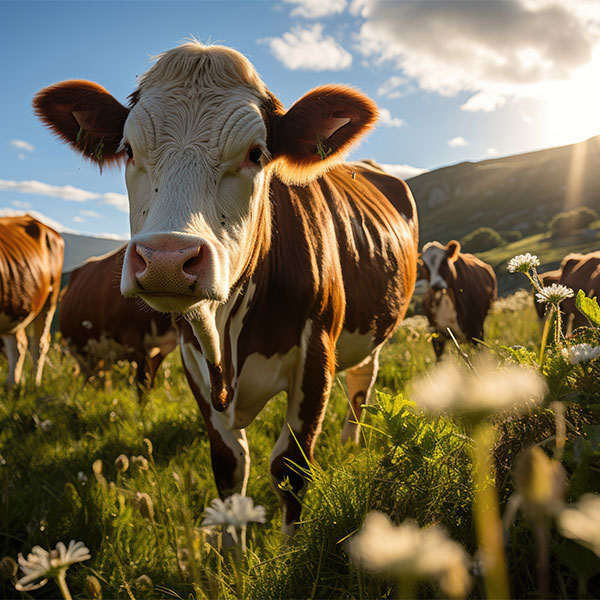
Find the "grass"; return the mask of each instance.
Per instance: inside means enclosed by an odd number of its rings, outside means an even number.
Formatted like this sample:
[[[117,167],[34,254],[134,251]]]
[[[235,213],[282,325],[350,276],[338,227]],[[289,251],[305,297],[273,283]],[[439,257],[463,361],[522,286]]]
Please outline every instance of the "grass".
[[[53,344],[41,387],[32,387],[30,365],[25,372],[26,384],[0,399],[0,557],[26,553],[36,544],[52,549],[57,541],[82,540],[91,551],[92,559],[71,568],[66,577],[74,597],[84,598],[84,579],[91,574],[99,580],[104,598],[388,598],[394,595],[393,582],[359,572],[350,561],[344,542],[359,529],[367,512],[380,509],[398,522],[410,517],[420,525],[440,524],[471,553],[476,553],[472,520],[472,481],[469,458],[471,442],[459,423],[444,418],[428,419],[401,396],[407,383],[430,368],[435,360],[428,333],[419,326],[402,327],[383,351],[373,408],[367,411],[360,447],[342,447],[340,435],[347,404],[343,373],[336,381],[317,447],[299,530],[292,545],[281,545],[281,514],[269,480],[269,456],[283,424],[285,404],[283,394],[271,401],[248,428],[252,465],[247,494],[266,508],[267,522],[250,526],[248,550],[239,566],[232,551],[217,552],[212,535],[201,528],[202,511],[217,494],[212,475],[206,429],[184,377],[178,352],[166,359],[145,407],[139,406],[129,365],[115,365],[106,381],[86,382],[73,376],[75,364]],[[532,305],[516,310],[491,313],[486,324],[486,352],[503,353],[502,346],[521,345],[534,352],[539,346],[540,329]],[[501,499],[504,504],[512,490],[511,467],[525,440],[541,441],[552,434],[552,422],[544,412],[529,419],[504,422],[497,453]],[[536,590],[532,534],[525,521],[519,520],[509,552],[511,583],[516,598]],[[577,589],[577,576],[561,562],[553,591],[562,585],[568,594]],[[113,463],[120,454],[146,457],[148,469],[131,464],[126,472],[119,472]],[[133,501],[137,492],[150,495],[155,517],[146,518]],[[0,597],[20,597],[9,578],[0,576]],[[26,597],[58,597],[58,590],[53,582]],[[440,592],[427,585],[419,589],[422,597],[436,597]],[[153,581],[149,589],[138,580],[143,574]],[[482,597],[483,590],[478,580],[472,597]],[[0,381],[6,378],[6,362],[0,362]],[[197,557],[198,568],[194,570],[189,551]],[[576,473],[579,464],[572,453],[572,470]],[[587,459],[594,466],[597,459],[590,454]]]

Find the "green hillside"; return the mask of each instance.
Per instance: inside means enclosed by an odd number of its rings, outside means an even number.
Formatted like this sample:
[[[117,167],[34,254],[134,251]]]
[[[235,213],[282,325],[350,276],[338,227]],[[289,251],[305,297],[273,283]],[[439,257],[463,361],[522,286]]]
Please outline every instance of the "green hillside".
[[[474,163],[462,163],[428,172],[408,180],[418,207],[420,226],[420,244],[435,240],[445,243],[451,239],[460,239],[480,227],[492,227],[502,235],[517,231],[523,235],[522,239],[480,254],[481,258],[493,264],[499,276],[500,293],[505,293],[526,282],[512,276],[507,278],[504,266],[509,258],[524,251],[539,255],[544,270],[557,266],[564,255],[572,251],[587,252],[599,249],[600,223],[594,223],[586,229],[568,237],[552,238],[549,232],[549,223],[556,214],[584,205],[600,212],[600,137],[594,137],[581,143]]]

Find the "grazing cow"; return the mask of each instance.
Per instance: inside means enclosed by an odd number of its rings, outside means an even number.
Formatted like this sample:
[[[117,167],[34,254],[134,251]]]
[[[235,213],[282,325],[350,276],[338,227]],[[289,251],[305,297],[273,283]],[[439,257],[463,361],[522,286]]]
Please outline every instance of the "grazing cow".
[[[97,84],[81,81],[62,82],[41,91],[33,102],[38,115],[58,135],[94,162],[115,163],[125,158],[132,235],[124,261],[120,290],[128,297],[138,297],[159,311],[182,313],[180,344],[187,377],[206,423],[216,483],[221,496],[245,492],[250,467],[245,429],[272,396],[285,389],[288,398],[285,424],[271,456],[271,476],[283,508],[283,531],[291,535],[301,511],[298,499],[306,484],[297,467],[312,459],[336,368],[347,369],[352,412],[344,428],[344,439],[358,437],[356,421],[376,377],[379,351],[404,316],[415,283],[418,229],[415,204],[407,184],[367,163],[342,164],[343,153],[377,121],[375,103],[354,89],[332,84],[311,90],[286,111],[244,56],[228,48],[191,42],[164,53],[140,81],[127,109]]]
[[[579,290],[583,290],[588,297],[593,297],[600,294],[600,251],[586,254],[572,253],[564,257],[559,268],[560,276],[558,283],[573,289],[576,295],[561,302],[561,309],[565,316],[562,322],[564,333],[568,334],[577,327],[589,325],[588,321],[575,306],[575,297]],[[548,283],[545,274],[542,283],[547,286],[554,281]]]
[[[483,340],[485,318],[493,302],[497,296],[497,280],[492,267],[471,254],[460,252],[461,247],[458,241],[452,240],[445,246],[436,241],[427,243],[423,248],[421,256],[424,272],[429,284],[423,303],[424,311],[431,325],[439,335],[433,338],[433,348],[439,361],[449,336],[447,332],[448,327],[457,339],[474,343],[476,339]]]
[[[126,246],[104,256],[92,258],[71,273],[68,284],[61,293],[59,316],[59,329],[69,348],[84,373],[89,376],[102,364],[124,360],[135,361],[137,365],[137,380],[140,397],[151,388],[157,371],[162,361],[177,346],[177,331],[171,317],[148,309],[137,300],[124,298],[120,293],[119,282]]]
[[[28,344],[25,328],[31,323],[33,332],[33,343],[31,349],[34,365],[36,385],[41,383],[43,369],[50,342],[50,325],[57,305],[64,254],[64,241],[57,232],[29,215],[0,218],[0,334],[9,363],[7,386],[11,386],[20,382]]]

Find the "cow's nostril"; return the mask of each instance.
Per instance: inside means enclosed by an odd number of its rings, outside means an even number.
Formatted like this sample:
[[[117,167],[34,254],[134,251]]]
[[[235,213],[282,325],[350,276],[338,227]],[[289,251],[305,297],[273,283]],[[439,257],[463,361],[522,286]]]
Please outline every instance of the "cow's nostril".
[[[184,273],[197,276],[202,268],[202,264],[204,261],[204,246],[199,246],[196,255],[192,257],[185,261],[182,268]]]
[[[148,266],[148,262],[146,258],[142,253],[141,249],[140,249],[137,244],[134,247],[134,252],[131,253],[132,272],[137,275],[141,274],[146,270]]]

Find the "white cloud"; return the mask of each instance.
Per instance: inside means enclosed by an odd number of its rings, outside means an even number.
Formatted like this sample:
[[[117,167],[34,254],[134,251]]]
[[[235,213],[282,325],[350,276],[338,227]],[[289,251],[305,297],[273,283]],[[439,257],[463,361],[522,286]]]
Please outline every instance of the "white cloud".
[[[27,214],[31,216],[52,228],[61,233],[67,232],[68,233],[80,233],[77,231],[66,227],[59,222],[35,210],[29,210],[25,211],[21,210],[16,210],[8,208],[0,208],[0,217],[6,217],[21,216]]]
[[[464,110],[492,110],[502,105],[506,98],[544,98],[559,85],[561,90],[567,90],[579,71],[591,65],[594,51],[599,45],[600,11],[589,10],[591,2],[567,0],[538,0],[486,1],[446,0],[442,2],[391,2],[384,0],[360,0],[351,7],[365,19],[358,36],[359,50],[374,63],[391,62],[398,68],[398,75],[416,81],[421,88],[444,95],[454,95],[464,90],[475,94],[464,106]]]
[[[496,148],[491,147],[486,149],[486,155],[491,156],[496,156],[500,153],[499,152]]]
[[[332,37],[323,35],[323,26],[318,23],[305,29],[297,27],[290,32],[285,33],[280,37],[259,39],[258,43],[267,43],[273,56],[288,68],[292,70],[308,70],[319,71],[332,70],[336,71],[349,68],[352,63],[352,55],[348,52]]]
[[[291,16],[313,19],[329,16],[344,12],[347,5],[347,0],[282,0],[287,4],[295,5],[295,7],[291,12]]]
[[[66,201],[83,202],[91,200],[97,200],[101,202],[115,207],[123,212],[128,212],[128,202],[127,198],[124,194],[112,193],[101,193],[92,192],[71,186],[56,186],[33,180],[20,181],[4,180],[0,179],[0,191],[14,191],[19,193],[61,198]]]
[[[404,93],[399,88],[405,86],[407,82],[406,78],[398,76],[393,76],[389,78],[378,88],[377,93],[378,95],[387,97],[393,99],[401,97]]]
[[[12,203],[13,206],[19,209],[28,209],[32,207],[31,203],[25,201],[13,200]]]
[[[31,144],[23,140],[18,139],[14,139],[10,141],[10,145],[20,150],[23,150],[29,152],[33,152],[36,148]]]
[[[73,217],[73,221],[78,223],[82,223],[86,222],[86,218],[85,220],[82,216],[77,215]]]
[[[461,110],[466,111],[478,111],[491,112],[504,105],[506,101],[505,97],[492,92],[480,92],[469,98],[461,107]]]
[[[379,108],[379,121],[382,125],[392,127],[400,127],[405,125],[405,121],[398,117],[393,117],[388,109],[384,108]]]
[[[410,165],[402,164],[387,164],[379,163],[380,166],[386,171],[392,175],[401,179],[408,179],[415,176],[419,175],[428,171],[428,169],[424,169],[415,167]]]
[[[103,219],[104,215],[92,210],[81,210],[80,213],[83,216],[98,219]]]
[[[447,143],[451,148],[468,146],[469,144],[470,143],[461,136],[457,136],[457,137],[450,139]]]

